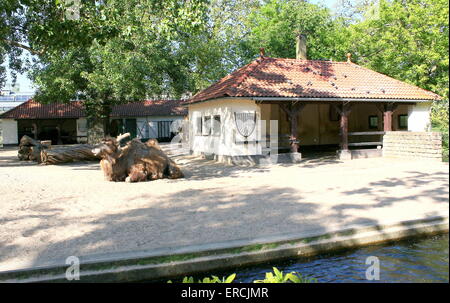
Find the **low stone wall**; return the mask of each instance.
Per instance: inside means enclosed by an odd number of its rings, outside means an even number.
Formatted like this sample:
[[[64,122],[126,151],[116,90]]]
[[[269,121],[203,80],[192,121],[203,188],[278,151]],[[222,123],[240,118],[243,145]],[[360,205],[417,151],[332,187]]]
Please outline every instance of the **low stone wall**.
[[[397,131],[390,131],[385,134],[383,138],[383,157],[406,158],[425,159],[442,160],[442,137],[440,132],[419,132]]]
[[[351,159],[356,159],[373,158],[382,157],[382,149],[378,149],[372,148],[374,149],[366,149],[350,150],[351,154]]]

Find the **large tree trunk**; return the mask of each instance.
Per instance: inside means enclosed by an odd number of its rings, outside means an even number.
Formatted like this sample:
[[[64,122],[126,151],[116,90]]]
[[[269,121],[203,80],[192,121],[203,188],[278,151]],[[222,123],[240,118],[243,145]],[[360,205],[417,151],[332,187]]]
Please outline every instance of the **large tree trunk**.
[[[41,151],[41,162],[44,164],[57,164],[70,162],[85,161],[99,160],[101,158],[93,154],[92,150],[95,146],[88,144],[76,144],[78,145],[64,146],[57,147],[46,149]]]
[[[104,135],[104,137],[110,136],[111,134],[111,128],[110,121],[111,111],[112,113],[111,105],[107,104],[103,104],[102,107],[102,120]]]
[[[54,146],[52,147],[44,145],[39,141],[33,139],[25,135],[21,138],[19,146],[18,156],[20,160],[30,160],[45,164],[56,164],[79,161],[97,160],[101,159],[92,152],[94,145],[84,144],[80,144],[64,146]]]

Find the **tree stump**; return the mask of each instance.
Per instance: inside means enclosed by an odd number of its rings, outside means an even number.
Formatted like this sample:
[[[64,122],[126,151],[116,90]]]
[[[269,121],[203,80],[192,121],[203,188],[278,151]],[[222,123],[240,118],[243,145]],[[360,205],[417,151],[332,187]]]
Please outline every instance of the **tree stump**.
[[[156,140],[150,140],[144,144],[138,139],[134,139],[130,141],[123,147],[120,146],[120,141],[130,135],[126,134],[115,138],[105,138],[102,143],[97,146],[94,152],[102,157],[100,164],[105,176],[105,179],[109,181],[117,181],[136,182],[166,178],[174,179],[184,177],[183,173],[176,163],[169,158],[160,148]]]

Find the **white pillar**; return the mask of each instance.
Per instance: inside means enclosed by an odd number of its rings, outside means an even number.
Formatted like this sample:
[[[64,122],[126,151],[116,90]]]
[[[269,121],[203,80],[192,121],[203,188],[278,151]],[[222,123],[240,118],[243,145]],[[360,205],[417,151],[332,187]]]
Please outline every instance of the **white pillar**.
[[[409,106],[408,111],[408,131],[420,132],[429,131],[431,130],[430,115],[431,107],[431,103],[418,103],[415,105]]]
[[[0,121],[0,125],[2,136],[2,140],[0,140],[2,144],[18,144],[18,128],[17,121],[13,119],[1,119]]]

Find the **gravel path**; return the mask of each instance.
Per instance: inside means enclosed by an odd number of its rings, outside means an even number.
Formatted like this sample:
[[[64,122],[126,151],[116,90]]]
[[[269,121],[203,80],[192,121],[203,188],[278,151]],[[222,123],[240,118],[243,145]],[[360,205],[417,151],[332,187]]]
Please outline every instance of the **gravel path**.
[[[302,231],[323,231],[342,226],[384,223],[449,213],[448,186],[449,179],[448,164],[376,158],[342,162],[331,159],[312,159],[296,164],[246,168],[224,165],[189,156],[176,156],[186,175],[186,179],[158,181],[129,184],[104,181],[98,163],[83,163],[54,166],[42,166],[16,160],[16,151],[11,149],[0,150],[0,271],[63,262],[70,255],[78,256],[207,243]]]

